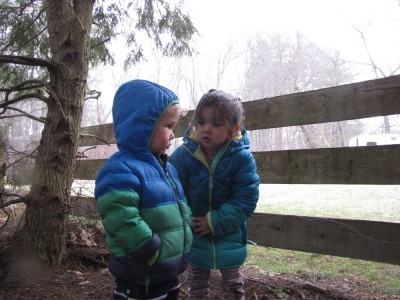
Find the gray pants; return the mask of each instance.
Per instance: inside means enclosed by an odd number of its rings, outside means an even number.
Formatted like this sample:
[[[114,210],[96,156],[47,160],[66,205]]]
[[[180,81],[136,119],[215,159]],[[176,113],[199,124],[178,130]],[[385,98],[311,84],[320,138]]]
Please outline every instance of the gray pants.
[[[186,279],[188,283],[189,287],[188,295],[187,300],[201,300],[210,299],[209,285],[210,271],[209,269],[199,268],[189,264],[189,265],[186,271]],[[232,268],[230,269],[219,269],[221,276],[221,281],[222,299],[229,300],[245,300],[244,283],[244,278],[239,268]]]

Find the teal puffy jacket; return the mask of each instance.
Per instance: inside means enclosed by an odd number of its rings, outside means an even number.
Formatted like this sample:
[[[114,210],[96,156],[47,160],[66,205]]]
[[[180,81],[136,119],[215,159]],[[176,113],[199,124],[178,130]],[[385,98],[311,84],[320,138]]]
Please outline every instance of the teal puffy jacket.
[[[214,158],[210,166],[205,160],[202,154],[193,130],[189,128],[184,137],[184,143],[171,155],[170,162],[176,167],[190,207],[194,216],[207,217],[212,234],[201,237],[195,235],[191,249],[189,261],[196,266],[211,269],[235,268],[243,264],[247,256],[247,219],[255,210],[259,195],[259,178],[254,158],[249,149],[250,143],[245,129],[242,129],[240,137],[226,143]]]
[[[172,281],[186,268],[189,249],[192,241],[192,234],[189,224],[191,215],[175,168],[166,161],[166,156],[160,157],[153,155],[150,150],[151,137],[158,121],[164,111],[170,106],[178,102],[177,96],[167,89],[154,83],[142,80],[134,80],[120,86],[115,96],[113,106],[114,131],[119,151],[110,157],[97,175],[95,190],[96,205],[102,220],[106,235],[106,240],[110,253],[109,269],[114,276],[136,282],[154,284]]]

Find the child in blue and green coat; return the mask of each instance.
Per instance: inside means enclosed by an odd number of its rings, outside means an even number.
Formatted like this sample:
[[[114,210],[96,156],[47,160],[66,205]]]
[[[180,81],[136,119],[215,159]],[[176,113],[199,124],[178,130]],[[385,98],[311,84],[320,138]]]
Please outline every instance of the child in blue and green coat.
[[[243,109],[240,99],[223,91],[211,90],[200,99],[196,109],[192,124],[186,132],[183,145],[176,149],[169,160],[176,168],[194,217],[192,219],[195,234],[189,257],[189,265],[186,272],[186,276],[189,287],[188,299],[209,299],[209,287],[210,269],[219,269],[222,278],[221,282],[223,299],[244,299],[244,280],[239,267],[245,262],[247,254],[247,228],[246,221],[255,210],[259,194],[259,178],[254,158],[249,149],[250,145],[246,130],[242,126],[244,115]]]
[[[178,98],[173,92],[155,83],[143,80],[133,80],[122,85],[115,95],[112,109],[115,135],[119,151],[110,157],[97,175],[95,191],[96,205],[101,217],[106,235],[106,241],[110,252],[109,267],[111,273],[115,276],[116,286],[112,299],[178,299],[180,287],[178,276],[186,269],[188,252],[192,241],[192,232],[189,225],[191,215],[175,168],[167,162],[166,149],[169,148],[174,137],[173,129],[179,119],[180,109]]]

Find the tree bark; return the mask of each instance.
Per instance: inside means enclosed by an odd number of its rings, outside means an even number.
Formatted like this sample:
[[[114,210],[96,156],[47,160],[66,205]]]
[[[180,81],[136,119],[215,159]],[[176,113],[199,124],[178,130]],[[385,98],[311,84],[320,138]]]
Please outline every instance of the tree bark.
[[[37,254],[40,259],[48,264],[55,265],[61,262],[65,253],[65,228],[69,210],[70,190],[73,178],[82,112],[88,73],[88,67],[90,47],[89,43],[94,1],[62,0],[45,1],[49,37],[54,67],[50,72],[50,84],[51,88],[47,119],[40,142],[31,190],[28,199],[23,225],[19,233],[23,246]]]

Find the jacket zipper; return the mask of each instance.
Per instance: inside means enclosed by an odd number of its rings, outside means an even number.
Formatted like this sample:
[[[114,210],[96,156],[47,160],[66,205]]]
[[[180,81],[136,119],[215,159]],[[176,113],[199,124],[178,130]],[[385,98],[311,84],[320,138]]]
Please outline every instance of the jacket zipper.
[[[177,202],[181,217],[183,228],[184,239],[183,242],[183,255],[185,255],[186,246],[187,242],[187,234],[186,229],[187,225],[184,216],[183,208],[179,198],[179,194],[177,188],[176,189],[176,184],[170,175],[168,169],[167,171],[166,161],[164,165],[164,163],[160,157],[159,156],[159,160],[162,166],[167,178],[171,185],[174,191],[176,200]],[[182,265],[183,261],[183,259],[181,263]]]
[[[185,147],[192,156],[198,160],[207,168],[209,172],[208,189],[208,204],[209,208],[208,211],[212,211],[212,193],[214,186],[214,182],[213,178],[215,169],[219,162],[219,161],[225,152],[228,147],[230,143],[230,139],[225,145],[223,149],[219,151],[218,152],[216,156],[212,159],[211,164],[207,164],[193,154],[185,144]],[[210,237],[212,245],[213,257],[213,267],[215,270],[217,266],[216,261],[216,252],[215,241],[213,235],[210,236]]]

